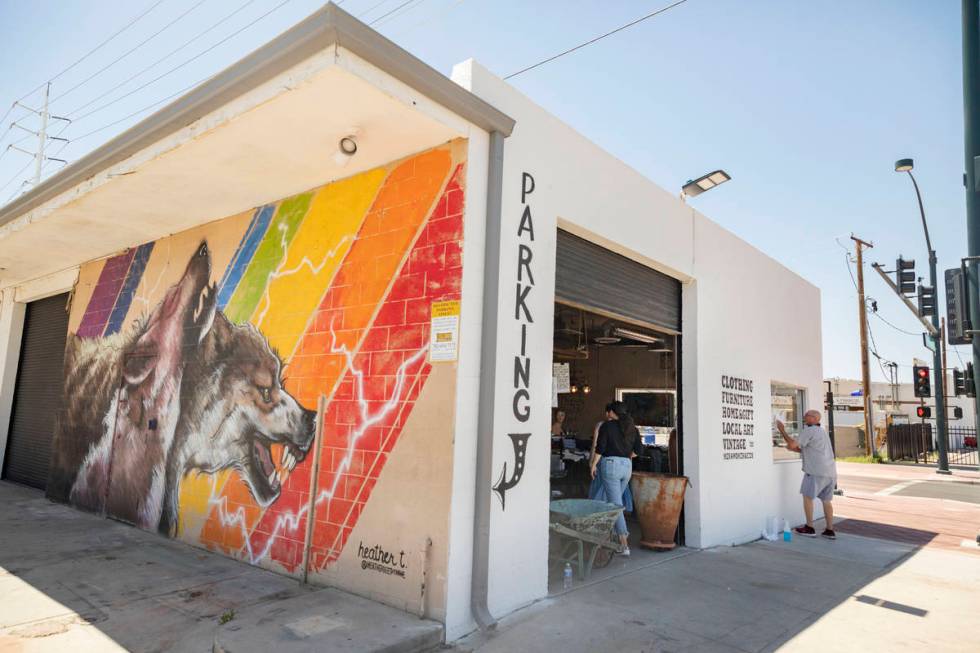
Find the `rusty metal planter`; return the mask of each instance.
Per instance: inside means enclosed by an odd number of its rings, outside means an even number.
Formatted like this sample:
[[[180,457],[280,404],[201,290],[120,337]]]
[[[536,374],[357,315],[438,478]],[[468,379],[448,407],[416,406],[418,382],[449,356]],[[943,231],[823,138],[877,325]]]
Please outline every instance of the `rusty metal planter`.
[[[647,472],[635,471],[631,479],[631,485],[634,497],[634,513],[639,521],[642,535],[640,545],[647,548],[665,550],[673,549],[676,545],[674,539],[683,505],[686,488],[689,484],[689,478],[682,476]]]

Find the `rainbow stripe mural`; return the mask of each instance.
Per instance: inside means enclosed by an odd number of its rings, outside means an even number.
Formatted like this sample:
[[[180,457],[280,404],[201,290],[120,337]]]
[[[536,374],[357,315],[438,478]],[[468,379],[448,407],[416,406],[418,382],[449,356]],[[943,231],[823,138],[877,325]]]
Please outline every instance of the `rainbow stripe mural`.
[[[339,560],[434,369],[428,358],[431,304],[461,298],[464,163],[460,143],[452,143],[202,227],[84,266],[74,298],[66,377],[66,411],[54,444],[63,451],[52,471],[67,500],[253,563],[296,573],[303,561],[310,505],[315,513],[309,550],[311,571],[323,570]],[[322,396],[326,404],[317,452],[312,446],[311,416]],[[84,387],[95,395],[86,412],[81,405]],[[167,479],[161,491],[149,480],[157,474]],[[93,380],[96,367],[112,382]],[[446,447],[451,447],[451,429],[445,424]],[[315,458],[319,457],[319,475],[311,478]],[[118,489],[125,474],[127,491]]]

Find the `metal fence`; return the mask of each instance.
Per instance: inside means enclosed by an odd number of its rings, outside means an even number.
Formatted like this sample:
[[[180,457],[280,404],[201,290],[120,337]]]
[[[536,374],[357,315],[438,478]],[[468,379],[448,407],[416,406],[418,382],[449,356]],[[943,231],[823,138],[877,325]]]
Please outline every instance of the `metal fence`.
[[[924,463],[929,462],[929,456],[933,453],[933,441],[931,424],[914,423],[912,424],[893,424],[888,427],[886,443],[888,458],[893,461],[908,460]]]
[[[950,464],[967,465],[976,465],[980,464],[977,447],[977,432],[975,428],[949,425],[948,430],[948,459]]]
[[[927,423],[914,423],[889,426],[887,434],[887,453],[890,460],[906,460],[926,464],[938,462],[938,452],[936,448],[932,425]],[[948,429],[948,462],[953,465],[980,466],[977,447],[977,433],[976,428],[950,425]]]

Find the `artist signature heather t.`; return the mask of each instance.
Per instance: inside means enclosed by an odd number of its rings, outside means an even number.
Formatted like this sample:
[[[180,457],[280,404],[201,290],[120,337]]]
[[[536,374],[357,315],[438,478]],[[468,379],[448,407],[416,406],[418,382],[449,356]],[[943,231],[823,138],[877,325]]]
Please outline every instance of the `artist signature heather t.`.
[[[816,477],[837,478],[836,467],[833,451],[829,437],[825,430],[819,425],[803,426],[798,438],[803,461],[802,467],[804,472]]]

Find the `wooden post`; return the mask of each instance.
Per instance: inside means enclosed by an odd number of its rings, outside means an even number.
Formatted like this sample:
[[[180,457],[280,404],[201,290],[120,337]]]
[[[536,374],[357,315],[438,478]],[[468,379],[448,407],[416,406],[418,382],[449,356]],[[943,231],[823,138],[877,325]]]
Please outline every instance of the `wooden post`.
[[[852,235],[851,239],[855,242],[857,263],[857,277],[859,308],[859,318],[863,401],[864,405],[864,416],[866,436],[866,453],[870,456],[875,454],[872,408],[870,393],[870,376],[868,355],[867,328],[867,310],[864,289],[862,247],[874,247],[871,243],[866,242]]]
[[[321,444],[323,424],[323,419],[326,407],[326,396],[321,394],[318,401],[313,447],[313,466],[311,472],[307,513],[307,517],[302,566],[302,581],[305,585],[308,581],[310,552],[312,543],[313,527],[315,519],[317,483],[321,454]]]

